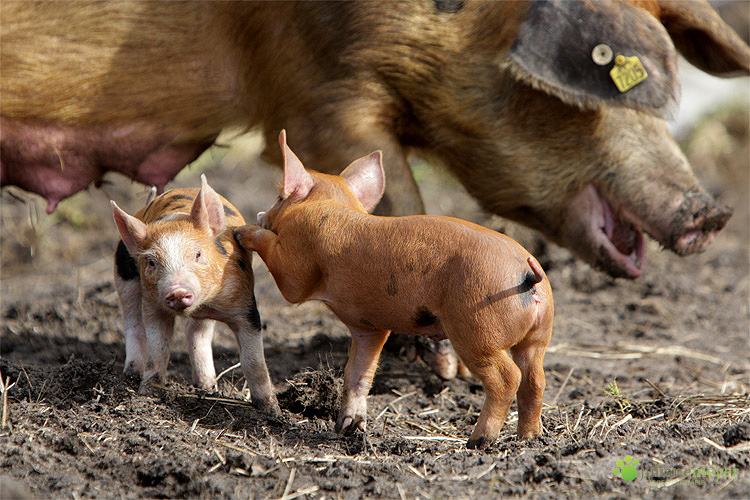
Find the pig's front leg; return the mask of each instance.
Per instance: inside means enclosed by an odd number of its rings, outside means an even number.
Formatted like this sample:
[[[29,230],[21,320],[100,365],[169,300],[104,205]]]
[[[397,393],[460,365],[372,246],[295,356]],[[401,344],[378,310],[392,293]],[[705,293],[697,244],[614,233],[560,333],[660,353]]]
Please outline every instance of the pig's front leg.
[[[282,265],[276,255],[278,240],[277,235],[271,231],[262,228],[256,225],[246,225],[234,229],[234,237],[237,243],[247,252],[255,251],[262,259],[275,279],[282,274]]]
[[[118,245],[115,255],[115,286],[121,305],[122,310],[126,352],[124,370],[125,375],[141,377],[145,370],[147,358],[146,347],[146,337],[141,308],[142,296],[141,282],[136,262],[130,255],[122,241]]]
[[[236,335],[240,348],[240,359],[242,370],[251,392],[252,402],[254,406],[264,413],[278,417],[282,415],[270,378],[264,355],[262,336],[260,328],[260,318],[253,303],[249,311],[247,320],[230,325]]]
[[[352,336],[349,357],[344,374],[344,383],[342,401],[342,407],[335,428],[337,432],[349,435],[358,429],[364,431],[366,427],[367,404],[366,397],[369,392],[377,366],[380,353],[389,335],[389,331],[380,331],[364,330],[348,325]]]
[[[247,251],[254,250],[261,257],[275,281],[278,288],[286,300],[292,303],[300,303],[308,298],[311,288],[318,285],[318,273],[315,272],[313,263],[284,252],[280,245],[278,236],[273,232],[254,225],[247,225],[235,229],[234,234],[235,239],[240,246]]]
[[[188,343],[188,351],[192,365],[193,379],[194,384],[200,388],[205,390],[209,390],[215,387],[216,381],[216,376],[212,352],[212,342],[214,335],[215,322],[212,320],[191,320],[188,321],[186,330]]]
[[[257,251],[255,239],[256,232],[262,240],[262,232],[268,232],[275,236],[275,234],[257,225],[251,224],[246,224],[248,225],[241,226],[234,229],[234,237],[236,242],[244,249],[248,251]]]
[[[146,395],[153,383],[165,383],[166,375],[170,354],[170,343],[174,326],[174,316],[152,305],[145,296],[142,302],[143,318],[145,327],[147,350],[147,359],[146,368],[138,392]]]

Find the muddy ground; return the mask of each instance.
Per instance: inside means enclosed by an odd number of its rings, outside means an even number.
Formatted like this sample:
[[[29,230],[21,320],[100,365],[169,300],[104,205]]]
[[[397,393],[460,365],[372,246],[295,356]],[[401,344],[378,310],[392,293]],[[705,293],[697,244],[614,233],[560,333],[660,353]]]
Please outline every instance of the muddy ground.
[[[482,213],[449,176],[419,163],[414,167],[431,213],[448,213],[511,232],[539,257],[554,288],[557,313],[553,339],[547,352],[544,435],[524,443],[515,438],[516,414],[513,407],[500,439],[485,451],[467,450],[464,445],[483,401],[483,390],[475,379],[440,380],[422,363],[409,363],[397,346],[384,352],[369,400],[369,429],[366,436],[340,437],[332,431],[349,340],[344,329],[321,304],[287,305],[262,263],[255,258],[256,292],[263,321],[266,356],[284,414],[282,419],[267,418],[249,406],[240,370],[231,369],[221,376],[217,393],[203,393],[190,386],[190,369],[182,332],[176,334],[167,387],[152,398],[136,394],[137,381],[122,377],[124,350],[120,315],[112,278],[111,255],[117,238],[108,202],[111,197],[132,213],[145,201],[147,189],[119,177],[63,203],[53,215],[45,216],[41,202],[9,188],[2,192],[2,243],[0,372],[4,388],[0,442],[0,498],[376,498],[613,497],[694,498],[745,497],[750,490],[750,334],[748,109],[742,105],[705,119],[683,145],[705,185],[736,214],[706,253],[682,259],[649,243],[645,275],[636,281],[614,281],[572,258],[566,251]],[[249,138],[233,149],[217,148],[180,176],[174,186],[196,186],[201,172],[249,218],[273,202],[279,173],[256,158],[258,139]],[[234,336],[222,325],[216,335],[214,355],[220,373],[239,362]],[[635,467],[635,481],[623,480]]]

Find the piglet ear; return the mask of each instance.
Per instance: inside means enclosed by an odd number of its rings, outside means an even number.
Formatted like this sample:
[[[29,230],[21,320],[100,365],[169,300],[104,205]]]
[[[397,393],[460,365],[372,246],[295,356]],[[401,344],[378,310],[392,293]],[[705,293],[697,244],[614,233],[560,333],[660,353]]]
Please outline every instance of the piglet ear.
[[[300,201],[306,198],[309,194],[314,184],[314,180],[305,169],[302,163],[286,143],[286,131],[282,130],[279,137],[279,142],[282,152],[284,160],[284,176],[282,196],[285,198],[291,197]]]
[[[205,174],[201,174],[201,188],[194,202],[191,212],[191,218],[194,224],[202,231],[210,231],[215,235],[222,231],[226,227],[223,203],[217,193],[208,185]]]
[[[114,201],[110,201],[113,209],[113,214],[115,222],[121,237],[128,250],[131,254],[137,251],[138,246],[142,246],[147,237],[147,228],[146,224],[122,210]]]
[[[359,200],[368,212],[375,208],[384,193],[385,183],[385,177],[382,162],[382,155],[381,151],[377,151],[365,157],[360,158],[351,163],[341,174],[341,176],[353,193]]]

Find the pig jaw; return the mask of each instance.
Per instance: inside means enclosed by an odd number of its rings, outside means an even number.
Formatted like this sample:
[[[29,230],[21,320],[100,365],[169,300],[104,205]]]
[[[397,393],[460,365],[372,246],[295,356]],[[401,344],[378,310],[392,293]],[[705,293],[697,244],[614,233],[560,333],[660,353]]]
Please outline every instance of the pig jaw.
[[[564,244],[583,258],[614,277],[634,279],[642,275],[645,252],[644,231],[665,247],[682,256],[703,251],[731,216],[731,209],[718,207],[706,193],[692,191],[680,196],[667,207],[658,210],[651,207],[642,207],[640,216],[633,211],[639,207],[615,209],[609,199],[593,184],[587,184],[569,203],[567,216],[562,228],[562,239]]]

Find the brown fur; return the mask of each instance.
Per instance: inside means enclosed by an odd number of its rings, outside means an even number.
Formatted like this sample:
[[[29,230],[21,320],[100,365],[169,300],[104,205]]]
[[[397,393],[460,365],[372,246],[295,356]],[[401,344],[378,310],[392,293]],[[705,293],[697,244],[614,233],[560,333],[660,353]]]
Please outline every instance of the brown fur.
[[[519,417],[518,436],[525,439],[541,433],[540,413],[544,388],[543,355],[552,333],[553,301],[550,285],[539,265],[528,252],[507,236],[459,219],[433,216],[380,217],[366,214],[367,201],[378,200],[383,189],[358,189],[373,185],[378,170],[382,179],[379,153],[353,163],[339,177],[309,171],[313,183],[304,187],[301,162],[286,148],[284,188],[279,202],[261,218],[264,227],[245,226],[236,230],[237,241],[248,251],[256,251],[267,265],[284,297],[293,304],[315,299],[323,301],[352,332],[352,344],[344,378],[344,397],[336,428],[347,433],[364,426],[366,418],[366,399],[380,352],[391,330],[439,339],[448,337],[464,363],[482,381],[488,396],[468,445],[483,447],[498,435],[513,398],[518,391]],[[351,190],[363,193],[357,198]]]
[[[270,141],[282,127],[289,130],[301,159],[333,174],[353,159],[380,148],[389,184],[377,213],[406,214],[423,212],[423,204],[407,160],[413,149],[448,166],[487,210],[525,223],[612,275],[634,277],[638,273],[612,261],[582,228],[592,224],[571,206],[585,185],[593,185],[634,230],[643,230],[680,255],[702,250],[731,214],[706,196],[658,115],[676,94],[675,56],[661,21],[686,57],[706,71],[724,76],[750,72],[750,50],[705,2],[640,1],[578,4],[581,15],[630,16],[637,25],[591,23],[571,28],[579,31],[578,46],[550,38],[566,22],[542,17],[529,40],[540,45],[527,52],[544,57],[518,56],[517,37],[537,3],[468,1],[443,9],[430,0],[403,2],[64,2],[3,2],[0,95],[2,114],[2,181],[45,194],[52,209],[58,200],[100,179],[106,169],[118,170],[142,181],[162,186],[227,126],[260,126]],[[605,88],[584,86],[591,78],[556,82],[539,75],[561,75],[566,67],[595,72],[586,43],[622,44],[639,52],[651,74],[647,82],[626,93],[613,93],[611,82]],[[695,194],[705,200],[690,214],[679,202]],[[266,158],[279,163],[276,148],[267,148]],[[690,231],[700,234],[696,239],[681,237]]]

